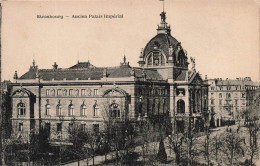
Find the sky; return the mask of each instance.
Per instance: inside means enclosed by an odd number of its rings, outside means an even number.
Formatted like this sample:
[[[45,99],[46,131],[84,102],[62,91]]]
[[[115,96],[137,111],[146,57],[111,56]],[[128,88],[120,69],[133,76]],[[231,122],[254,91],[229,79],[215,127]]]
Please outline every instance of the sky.
[[[15,71],[17,70],[19,76],[27,72],[34,58],[39,69],[50,69],[55,61],[62,68],[67,68],[79,62],[90,61],[93,65],[98,67],[111,66],[118,66],[123,60],[123,56],[125,55],[131,66],[138,66],[137,62],[141,50],[157,32],[156,31],[157,26],[160,22],[160,14],[162,11],[162,2],[158,0],[123,0],[125,1],[111,0],[73,1],[11,1],[2,1],[2,80],[12,80]],[[181,43],[183,48],[187,51],[189,57],[194,57],[196,60],[196,69],[204,77],[206,75],[210,78],[227,78],[250,77],[255,81],[259,80],[260,30],[259,16],[260,12],[258,0],[165,0],[166,22],[171,25],[172,30],[171,34]],[[112,19],[102,18],[72,18],[72,15],[103,15],[105,14],[111,15],[116,14],[123,14],[123,18]],[[37,18],[37,15],[62,15],[64,19],[57,19]]]

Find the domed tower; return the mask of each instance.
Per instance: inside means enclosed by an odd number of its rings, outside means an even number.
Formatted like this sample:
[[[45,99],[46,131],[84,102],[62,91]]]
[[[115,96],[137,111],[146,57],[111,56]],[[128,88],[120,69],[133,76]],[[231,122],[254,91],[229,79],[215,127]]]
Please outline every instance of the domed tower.
[[[169,78],[174,78],[173,73],[177,71],[184,70],[188,70],[188,66],[187,57],[186,51],[182,48],[181,43],[176,40],[172,35],[171,37],[171,29],[170,25],[167,24],[166,19],[166,12],[163,11],[160,15],[161,17],[161,21],[157,29],[157,35],[150,40],[145,47],[141,52],[140,58],[138,62],[140,67],[158,69],[158,72],[163,71],[161,72],[165,72],[166,68],[168,71],[169,69],[173,72],[167,73],[171,74],[165,77]],[[160,69],[164,69],[165,70],[160,70]],[[176,69],[176,71],[172,70]]]

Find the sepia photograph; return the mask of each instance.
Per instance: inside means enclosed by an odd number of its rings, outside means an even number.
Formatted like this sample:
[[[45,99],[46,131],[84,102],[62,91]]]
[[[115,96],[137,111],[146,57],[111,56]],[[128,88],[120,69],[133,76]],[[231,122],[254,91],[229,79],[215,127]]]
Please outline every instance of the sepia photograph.
[[[9,166],[118,166],[260,166],[260,161],[260,36],[260,0],[126,0],[122,1],[114,0],[56,0],[52,1],[40,0],[2,0],[0,8],[1,31],[0,72],[1,91],[0,132],[0,165]]]

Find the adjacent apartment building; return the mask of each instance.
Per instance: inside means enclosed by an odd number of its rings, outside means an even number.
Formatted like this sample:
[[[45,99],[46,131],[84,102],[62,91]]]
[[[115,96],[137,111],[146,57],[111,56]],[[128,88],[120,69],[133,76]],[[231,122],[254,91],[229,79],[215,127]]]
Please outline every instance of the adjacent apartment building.
[[[215,79],[208,79],[207,81],[210,86],[208,92],[209,92],[208,97],[209,109],[214,122],[212,121],[213,125],[217,127],[223,125],[227,122],[243,119],[243,112],[247,107],[250,103],[252,99],[252,96],[254,93],[259,87],[259,83],[255,82],[252,81],[250,77],[244,77],[246,78],[228,79],[229,78],[223,79],[219,78]]]

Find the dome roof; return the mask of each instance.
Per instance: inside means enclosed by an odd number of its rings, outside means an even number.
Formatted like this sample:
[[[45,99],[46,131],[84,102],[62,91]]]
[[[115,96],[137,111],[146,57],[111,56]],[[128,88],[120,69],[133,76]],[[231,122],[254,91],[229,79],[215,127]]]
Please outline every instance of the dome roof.
[[[159,33],[148,42],[143,51],[143,55],[145,56],[155,49],[159,49],[163,51],[168,58],[170,54],[169,48],[172,47],[174,51],[175,49],[179,43],[176,39],[169,34],[167,34]]]

